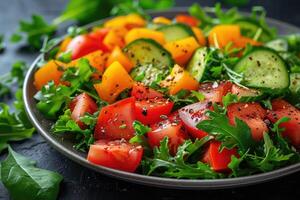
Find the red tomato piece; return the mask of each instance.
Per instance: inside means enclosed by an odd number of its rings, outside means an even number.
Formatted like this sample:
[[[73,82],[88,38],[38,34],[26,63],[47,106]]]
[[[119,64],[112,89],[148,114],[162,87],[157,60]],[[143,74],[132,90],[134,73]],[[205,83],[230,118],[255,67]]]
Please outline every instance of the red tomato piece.
[[[183,124],[188,132],[192,135],[193,138],[198,138],[200,139],[208,135],[207,134],[207,133],[203,131],[196,128],[196,126],[200,121],[208,119],[206,115],[205,116],[205,112],[211,108],[211,103],[205,102],[199,102],[184,107],[182,108],[178,111],[180,119],[182,120]]]
[[[282,134],[283,136],[288,138],[295,147],[299,148],[300,146],[300,111],[296,108],[284,100],[278,99],[272,101],[272,110],[268,110],[267,118],[273,123],[277,122],[277,121],[283,117],[287,117],[291,119],[290,120],[286,122],[280,124],[280,128],[285,128],[285,130]]]
[[[147,133],[149,145],[153,148],[159,146],[160,146],[160,142],[166,137],[168,137],[169,141],[168,145],[171,155],[175,155],[177,151],[177,149],[188,137],[181,122],[175,113],[174,115],[172,115],[167,119],[163,121],[157,123],[150,126],[152,131],[148,133]]]
[[[93,145],[91,145],[88,154],[87,160],[95,164],[111,168],[129,172],[134,172],[140,164],[142,158],[143,152],[143,148],[139,145],[134,145],[129,143],[124,140],[117,140],[113,141],[103,140],[99,140]]]
[[[110,105],[106,106],[101,109],[95,129],[94,134],[95,139],[110,139],[112,140],[117,139],[121,139],[123,138],[127,140],[134,136],[134,130],[132,124],[135,119],[134,110],[135,112],[135,101],[134,97],[130,97],[122,100]]]
[[[104,52],[108,52],[108,48],[102,43],[103,39],[107,33],[109,31],[105,29],[103,30],[101,32],[101,30],[90,33],[89,34],[79,35],[73,38],[69,44],[68,44],[66,52],[67,51],[71,51],[72,53],[72,60],[82,57],[88,54],[97,50],[101,50]]]
[[[159,92],[155,91],[155,90],[150,88],[150,87],[145,86],[141,83],[135,83],[133,87],[131,92],[131,96],[133,96],[138,100],[145,100],[157,98],[162,98],[163,96],[164,95]]]
[[[174,103],[166,99],[162,98],[154,98],[156,99],[140,100],[136,101],[135,106],[135,113],[136,119],[144,124],[150,125],[151,124],[158,122],[162,120],[161,116],[163,115],[166,116],[170,114],[173,107]]]
[[[212,83],[210,82],[206,83],[202,83],[199,88],[199,92],[203,93],[206,99],[206,100],[210,101],[214,103],[222,103],[222,97],[226,95],[227,93],[231,91],[232,83],[228,81],[224,82],[217,83],[217,82]]]
[[[200,21],[196,18],[192,16],[188,15],[180,14],[181,15],[177,15],[175,18],[176,22],[181,23],[183,23],[190,26],[198,26],[200,23]]]
[[[93,114],[94,113],[98,110],[98,107],[94,100],[87,94],[85,93],[83,93],[79,95],[72,100],[69,106],[71,111],[72,112],[71,117],[80,127],[80,128],[84,129],[85,127],[84,122],[83,124],[80,120],[80,117],[84,116],[85,113]]]
[[[235,156],[238,157],[239,155],[236,148],[230,149],[228,149],[224,148],[220,153],[219,151],[221,144],[221,143],[217,141],[214,141],[210,142],[209,146],[205,153],[203,158],[202,161],[209,164],[212,168],[214,171],[221,172],[228,172],[230,169],[229,170],[228,165],[231,161],[231,156]]]
[[[234,125],[235,123],[235,118],[238,118],[242,120],[248,125],[251,130],[252,137],[255,141],[259,141],[263,139],[263,134],[264,132],[268,132],[268,128],[264,121],[266,117],[266,110],[261,107],[260,104],[256,103],[235,103],[228,106],[227,109],[228,116],[230,123]]]

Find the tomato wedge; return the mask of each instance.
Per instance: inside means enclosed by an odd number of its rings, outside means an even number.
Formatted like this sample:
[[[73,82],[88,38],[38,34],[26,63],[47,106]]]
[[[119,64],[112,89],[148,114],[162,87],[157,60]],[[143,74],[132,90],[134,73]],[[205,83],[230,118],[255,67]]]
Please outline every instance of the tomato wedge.
[[[176,22],[181,23],[183,23],[190,26],[198,26],[200,23],[200,21],[196,18],[192,16],[188,15],[180,14],[181,15],[177,15],[175,18]]]
[[[283,117],[288,117],[290,120],[286,122],[280,124],[280,128],[285,128],[285,130],[282,134],[283,136],[288,138],[295,147],[299,148],[300,146],[300,111],[296,108],[284,100],[280,99],[277,99],[272,101],[272,110],[268,110],[267,118],[273,123],[277,122],[277,121]]]
[[[172,115],[167,119],[163,121],[157,123],[150,126],[152,131],[148,133],[147,133],[149,145],[153,148],[159,146],[160,146],[160,142],[166,137],[169,137],[169,141],[168,146],[171,154],[174,155],[176,154],[178,146],[180,146],[188,137],[187,133],[185,131],[181,121],[179,119],[177,114],[173,114],[175,115]]]
[[[108,32],[108,29],[101,29],[94,32],[87,34],[74,37],[68,45],[66,49],[67,52],[71,50],[72,56],[72,60],[74,60],[78,58],[80,58],[88,54],[97,50],[101,50],[104,52],[108,52],[109,50],[102,42],[104,38]]]
[[[190,134],[193,138],[198,138],[200,139],[208,135],[207,134],[207,133],[203,131],[196,128],[196,126],[200,121],[208,119],[207,118],[207,115],[206,117],[205,112],[211,108],[211,103],[205,102],[199,102],[184,107],[182,108],[178,111],[180,119],[181,119],[186,129]]]
[[[202,83],[199,88],[199,93],[200,91],[203,95],[204,94],[206,100],[215,103],[222,103],[222,97],[226,95],[227,93],[231,91],[232,83],[228,81],[224,81],[226,82],[221,82],[219,83],[215,82],[211,83],[211,82],[206,83]]]
[[[93,114],[94,113],[98,110],[98,107],[94,100],[87,94],[85,93],[83,93],[79,95],[72,100],[69,106],[72,113],[71,116],[74,121],[80,126],[80,128],[84,129],[85,127],[84,122],[83,124],[80,120],[80,117],[84,116],[85,113]]]
[[[155,90],[150,88],[150,87],[145,86],[141,83],[135,83],[133,87],[131,92],[131,96],[133,96],[138,100],[145,100],[157,98],[162,98],[163,96],[164,95],[159,92],[155,91]]]
[[[142,100],[136,101],[135,106],[135,113],[136,119],[144,124],[150,125],[151,124],[158,122],[162,120],[161,116],[166,116],[170,114],[173,107],[174,103],[166,99],[162,98],[153,98],[155,99]]]
[[[221,152],[219,151],[221,144],[221,143],[217,141],[214,141],[210,142],[209,146],[206,151],[202,160],[203,162],[207,163],[211,166],[214,171],[221,172],[227,172],[231,170],[228,168],[228,164],[231,162],[231,158],[233,155],[237,157],[239,157],[239,155],[236,148],[231,149],[227,149],[225,147]]]
[[[121,139],[123,138],[127,140],[134,136],[134,130],[132,124],[135,119],[134,111],[135,111],[135,97],[131,97],[122,100],[115,103],[102,108],[98,118],[97,125],[96,123],[94,134],[95,139],[110,139],[112,140],[117,139]]]
[[[142,158],[143,152],[143,148],[139,145],[134,145],[129,143],[124,140],[117,140],[113,141],[103,140],[99,140],[93,145],[91,145],[88,153],[87,160],[95,164],[111,168],[129,172],[134,172],[140,164]]]
[[[248,125],[251,130],[252,137],[255,141],[259,141],[263,139],[263,134],[264,132],[268,132],[268,128],[264,120],[266,117],[266,110],[261,107],[260,104],[256,103],[236,103],[232,104],[227,107],[227,111],[230,123],[234,125],[235,123],[235,118],[238,118],[242,120]]]

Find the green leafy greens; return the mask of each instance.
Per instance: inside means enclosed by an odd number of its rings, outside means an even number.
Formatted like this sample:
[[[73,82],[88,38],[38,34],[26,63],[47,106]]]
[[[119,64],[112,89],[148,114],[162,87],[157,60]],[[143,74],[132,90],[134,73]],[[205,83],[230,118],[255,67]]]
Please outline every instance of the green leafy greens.
[[[8,190],[13,200],[35,199],[56,200],[59,190],[60,183],[63,179],[61,175],[57,173],[35,167],[36,162],[25,157],[15,152],[9,147],[9,154],[5,160],[1,162],[0,174],[1,180],[5,186]]]
[[[160,142],[160,147],[156,147],[154,150],[154,158],[147,158],[142,164],[144,172],[149,175],[153,174],[165,177],[182,178],[196,179],[197,178],[206,178],[213,179],[222,177],[222,175],[215,172],[210,168],[210,166],[199,161],[193,163],[189,163],[185,161],[200,149],[205,144],[212,138],[206,137],[202,139],[193,142],[190,140],[186,140],[182,145],[178,147],[178,150],[175,156],[171,156],[169,152],[168,143],[168,137],[166,137]]]
[[[37,107],[43,114],[49,118],[55,118],[57,114],[60,110],[62,108],[63,104],[70,100],[70,96],[76,92],[83,84],[83,83],[87,82],[92,74],[92,70],[87,59],[80,59],[78,64],[78,68],[72,67],[68,68],[64,73],[62,79],[63,81],[67,81],[71,86],[61,85],[56,86],[52,80],[46,85],[34,96],[38,100]]]

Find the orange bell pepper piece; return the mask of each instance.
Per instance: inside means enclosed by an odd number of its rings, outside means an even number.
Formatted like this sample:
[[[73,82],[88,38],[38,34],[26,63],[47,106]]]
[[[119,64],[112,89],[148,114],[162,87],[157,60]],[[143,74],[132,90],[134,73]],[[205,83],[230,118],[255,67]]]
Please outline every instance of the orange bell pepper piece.
[[[186,71],[181,67],[179,65],[175,65],[172,70],[170,75],[166,77],[167,78],[160,83],[162,87],[167,87],[169,88],[169,92],[172,96],[173,95],[177,93],[181,90],[183,89],[190,90],[197,90],[199,86],[199,83]]]
[[[241,37],[240,28],[238,25],[218,25],[213,28],[212,29],[209,34],[208,39],[210,46],[212,46],[223,49],[228,43],[233,42],[236,40],[236,39]]]
[[[138,39],[145,38],[152,39],[161,44],[162,46],[165,42],[165,38],[163,33],[158,31],[152,30],[145,28],[135,28],[131,30],[126,34],[125,39],[126,44],[128,44],[133,41]]]
[[[111,50],[116,46],[124,47],[124,42],[123,38],[118,35],[113,31],[111,30],[105,37],[103,41],[103,45],[104,44]]]
[[[190,59],[194,52],[199,46],[199,45],[195,38],[193,37],[189,37],[183,39],[170,42],[169,42],[163,46],[172,54],[172,56],[176,63],[182,66],[184,66]]]
[[[139,15],[137,14],[130,14],[126,16],[121,16],[115,17],[109,20],[104,23],[104,27],[124,27],[131,26],[138,27],[142,27],[146,25],[146,20]]]
[[[198,42],[201,46],[205,46],[206,44],[206,39],[201,29],[197,27],[192,27],[192,31],[193,31],[198,41]]]
[[[62,68],[64,68],[66,64],[58,61],[52,60],[51,60],[48,62],[36,71],[34,75],[34,84],[37,90],[39,90],[50,81],[51,81],[52,79],[57,86],[60,82],[61,77],[63,73],[63,69],[59,69]]]
[[[111,65],[114,61],[118,61],[126,70],[128,72],[130,72],[134,65],[130,60],[122,51],[120,48],[121,47],[116,46],[109,56],[107,61],[106,64],[107,67]]]
[[[97,50],[82,57],[72,61],[69,63],[65,65],[68,67],[76,67],[80,59],[84,58],[88,60],[90,65],[96,69],[97,69],[98,73],[98,74],[102,74],[104,70],[105,66],[105,63],[107,59],[108,55],[109,54],[102,52],[104,51],[98,50]]]
[[[107,68],[102,77],[102,82],[94,85],[95,88],[100,98],[110,103],[113,103],[120,93],[126,89],[128,89],[132,88],[134,82],[130,76],[124,68],[118,61],[114,62]]]

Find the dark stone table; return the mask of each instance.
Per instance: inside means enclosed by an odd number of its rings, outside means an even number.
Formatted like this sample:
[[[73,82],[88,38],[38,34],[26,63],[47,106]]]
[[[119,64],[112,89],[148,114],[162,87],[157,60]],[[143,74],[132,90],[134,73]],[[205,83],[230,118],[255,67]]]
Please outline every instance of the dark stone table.
[[[107,200],[114,199],[133,199],[137,198],[144,199],[161,199],[165,200],[195,198],[200,199],[261,199],[261,198],[274,200],[281,199],[300,199],[300,173],[298,173],[266,183],[248,187],[234,189],[211,191],[180,191],[143,186],[121,181],[96,173],[77,164],[65,157],[49,146],[43,138],[39,134],[35,134],[31,139],[25,141],[12,144],[13,149],[20,153],[37,161],[39,167],[55,171],[63,175],[64,179],[61,185],[59,199],[77,200],[82,200],[103,199]],[[17,29],[17,24],[20,19],[28,19],[32,13],[42,14],[47,20],[51,20],[60,13],[67,1],[68,0],[0,0],[0,34],[5,34],[6,38]],[[300,26],[300,4],[299,0],[256,0],[251,2],[250,5],[242,9],[247,11],[253,5],[261,5],[265,6],[268,12],[268,16],[288,22]],[[13,45],[9,44],[5,53],[0,55],[0,70],[1,74],[8,71],[12,63],[18,60],[24,60],[31,63],[37,54],[25,51],[18,45]],[[8,193],[1,183],[0,186],[0,199],[8,199]],[[186,6],[191,4],[193,0],[178,0],[178,6]],[[205,5],[213,5],[215,1],[211,0],[197,1]],[[0,159],[6,158],[6,153],[1,153]]]

